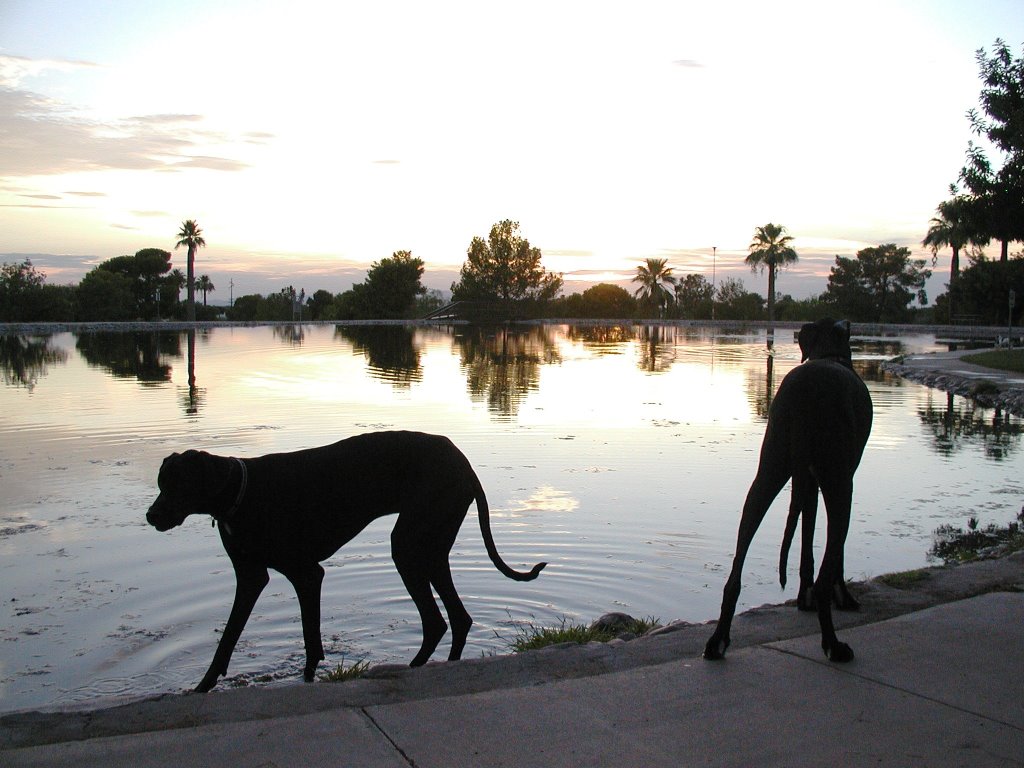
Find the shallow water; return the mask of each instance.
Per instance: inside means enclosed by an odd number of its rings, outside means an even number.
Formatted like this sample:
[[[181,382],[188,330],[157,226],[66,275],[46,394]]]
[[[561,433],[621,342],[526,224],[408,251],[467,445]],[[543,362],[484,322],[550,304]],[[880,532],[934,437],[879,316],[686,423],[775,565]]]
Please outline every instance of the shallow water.
[[[540,579],[526,584],[506,580],[490,565],[472,512],[451,552],[454,579],[475,622],[464,657],[504,652],[519,623],[586,622],[611,609],[666,620],[716,618],[743,497],[755,471],[769,395],[800,358],[790,330],[778,334],[770,367],[763,332],[725,334],[707,329],[554,326],[514,329],[303,326],[213,329],[190,339],[187,333],[60,334],[50,337],[0,336],[0,584],[0,711],[99,703],[192,687],[210,662],[233,596],[234,574],[208,518],[198,517],[163,535],[144,523],[163,456],[190,447],[241,457],[314,446],[376,429],[412,429],[447,434],[469,456],[487,491],[497,546],[513,568],[549,561]],[[1009,522],[1022,507],[1021,421],[880,372],[879,362],[891,356],[940,349],[933,336],[855,339],[855,366],[868,383],[875,405],[874,429],[856,483],[854,515],[846,556],[847,577],[858,579],[926,564],[933,530],[943,523]],[[420,644],[420,622],[388,555],[391,519],[378,520],[325,564],[322,626],[328,666],[356,661],[407,662]],[[274,573],[241,639],[224,685],[299,678],[303,657],[297,602],[287,582]],[[748,557],[740,609],[794,597],[796,552],[791,557],[789,591],[779,589],[775,565],[787,498],[785,491],[770,512]],[[446,658],[447,640],[434,656]]]

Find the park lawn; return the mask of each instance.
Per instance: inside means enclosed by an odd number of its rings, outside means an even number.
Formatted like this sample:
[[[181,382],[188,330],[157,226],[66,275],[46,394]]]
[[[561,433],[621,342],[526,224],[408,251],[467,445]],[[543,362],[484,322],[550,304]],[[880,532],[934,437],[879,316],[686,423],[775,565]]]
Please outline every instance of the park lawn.
[[[966,356],[962,358],[965,362],[995,369],[1024,373],[1024,349],[1012,349],[1008,350],[992,350]]]

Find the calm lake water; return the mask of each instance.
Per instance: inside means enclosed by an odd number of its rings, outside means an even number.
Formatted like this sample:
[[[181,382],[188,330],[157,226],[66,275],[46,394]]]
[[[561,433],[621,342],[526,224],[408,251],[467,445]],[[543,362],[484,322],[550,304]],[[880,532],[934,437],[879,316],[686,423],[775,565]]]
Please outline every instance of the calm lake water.
[[[190,447],[243,457],[316,446],[369,430],[408,429],[448,434],[476,466],[490,501],[495,538],[505,560],[518,569],[543,559],[551,564],[536,581],[522,585],[502,577],[488,561],[472,510],[451,553],[454,579],[475,622],[464,657],[507,652],[507,642],[521,623],[587,622],[612,609],[666,621],[716,618],[743,498],[754,473],[770,395],[800,357],[791,330],[778,332],[774,361],[767,356],[765,332],[735,333],[693,328],[544,326],[501,329],[475,328],[285,326],[207,330],[193,337],[194,384],[190,386],[187,333],[64,333],[48,337],[0,336],[0,617],[0,711],[100,703],[193,687],[208,667],[233,597],[234,573],[208,518],[199,516],[162,535],[146,524],[143,515],[156,494],[156,473],[164,456]],[[931,336],[855,339],[855,363],[875,400],[874,430],[857,477],[853,521],[846,554],[847,576],[856,579],[926,565],[934,528],[944,523],[963,525],[970,516],[1002,524],[1014,519],[1024,499],[1020,421],[885,374],[878,367],[884,358],[944,348]],[[421,642],[418,617],[389,558],[389,536],[394,517],[377,521],[326,563],[322,627],[329,668],[342,661],[408,662]],[[231,662],[229,685],[268,679],[299,680],[303,657],[297,602],[285,578],[273,573]],[[794,597],[797,552],[792,553],[790,588],[783,593],[774,572],[788,494],[782,493],[762,527],[747,562],[741,609]],[[447,658],[447,637],[434,657]]]

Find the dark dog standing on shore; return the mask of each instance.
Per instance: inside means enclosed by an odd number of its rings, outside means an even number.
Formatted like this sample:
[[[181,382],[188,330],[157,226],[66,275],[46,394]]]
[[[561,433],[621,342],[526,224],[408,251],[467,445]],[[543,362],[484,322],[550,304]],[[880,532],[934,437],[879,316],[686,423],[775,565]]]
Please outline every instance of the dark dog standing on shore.
[[[867,387],[852,368],[849,344],[850,324],[826,319],[802,327],[799,337],[804,362],[785,376],[771,405],[757,472],[743,505],[733,565],[724,589],[721,614],[715,631],[705,646],[704,658],[722,659],[730,642],[730,629],[741,587],[741,570],[752,539],[770,506],[787,481],[792,477],[792,497],[780,562],[780,578],[784,581],[785,560],[798,516],[803,515],[800,599],[806,601],[811,591],[817,609],[824,653],[831,661],[844,662],[854,658],[851,648],[837,639],[831,613],[833,594],[842,607],[854,607],[843,583],[845,542],[849,528],[853,491],[853,476],[858,466],[871,429],[873,410]],[[814,570],[811,549],[819,488],[824,501],[827,518],[826,545],[817,579],[810,585]]]
[[[192,450],[165,458],[158,476],[160,493],[147,513],[147,521],[162,532],[181,524],[190,514],[210,514],[217,521],[220,537],[236,573],[236,595],[212,664],[195,690],[208,692],[227,671],[231,655],[256,602],[269,579],[269,567],[281,573],[294,585],[299,601],[306,657],[304,679],[312,680],[317,665],[324,657],[320,631],[320,596],[324,571],[321,564],[377,517],[398,513],[391,539],[393,560],[418,610],[423,626],[423,642],[410,666],[425,664],[448,629],[431,591],[433,586],[444,605],[453,632],[449,660],[460,659],[472,622],[453,584],[448,557],[470,503],[475,500],[484,544],[495,567],[509,578],[522,581],[535,579],[546,563],[537,563],[528,574],[515,571],[499,557],[490,529],[488,504],[479,479],[464,454],[446,437],[409,432],[380,432],[357,436],[323,447],[246,459],[223,457]]]

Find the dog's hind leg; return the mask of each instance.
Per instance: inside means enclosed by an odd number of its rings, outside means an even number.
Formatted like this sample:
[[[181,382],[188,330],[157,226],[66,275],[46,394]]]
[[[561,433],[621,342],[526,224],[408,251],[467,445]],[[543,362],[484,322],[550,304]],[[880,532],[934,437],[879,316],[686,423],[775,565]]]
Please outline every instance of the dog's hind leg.
[[[430,563],[424,559],[423,549],[430,547],[431,541],[424,541],[421,533],[404,524],[401,515],[392,534],[392,558],[407,590],[416,605],[422,624],[423,638],[421,647],[410,664],[413,667],[421,666],[428,660],[436,649],[447,630],[447,625],[435,600],[431,589],[430,578]]]
[[[448,660],[460,659],[466,643],[470,629],[473,623],[472,618],[466,609],[454,585],[446,551],[442,562],[437,562],[431,570],[430,575],[430,581],[445,607],[452,634],[451,648]]]
[[[761,465],[747,495],[738,529],[736,550],[731,570],[723,592],[723,598],[720,617],[714,633],[707,643],[703,655],[705,659],[714,660],[723,658],[730,641],[730,629],[741,588],[742,567],[754,536],[772,502],[789,478],[783,463],[777,460],[767,461],[763,451]]]
[[[324,570],[318,563],[313,562],[287,571],[282,571],[295,588],[299,603],[306,660],[304,671],[304,681],[311,682],[314,678],[315,671],[319,662],[325,658],[320,628],[321,592]]]
[[[849,528],[852,503],[852,478],[831,483],[822,482],[821,487],[827,514],[827,542],[818,576],[814,588],[822,637],[822,647],[828,659],[835,662],[844,662],[852,660],[854,655],[851,647],[837,639],[831,612],[833,591],[838,580],[843,578],[843,552]]]
[[[798,609],[804,611],[815,611],[814,588],[815,573],[813,549],[819,487],[809,472],[798,472],[793,475],[793,500],[799,500],[801,508],[801,550],[799,570],[799,588],[797,600]]]
[[[194,691],[204,693],[212,689],[220,676],[227,674],[229,662],[236,644],[258,598],[269,581],[269,574],[265,567],[232,558],[236,579],[236,593],[226,626],[223,631],[211,665],[202,680]]]
[[[861,606],[858,600],[855,599],[846,586],[844,563],[839,566],[839,572],[832,589],[832,597],[834,605],[838,610],[852,612],[859,611]]]

